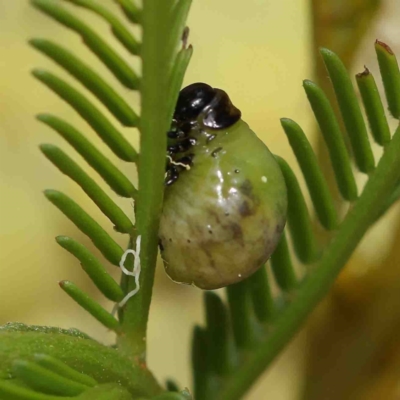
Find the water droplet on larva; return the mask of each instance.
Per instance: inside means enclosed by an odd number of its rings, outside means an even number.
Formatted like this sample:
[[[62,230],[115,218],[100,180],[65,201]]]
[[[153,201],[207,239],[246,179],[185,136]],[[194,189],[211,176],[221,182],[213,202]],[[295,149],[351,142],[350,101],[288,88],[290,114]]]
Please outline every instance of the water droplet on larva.
[[[243,276],[240,274],[238,274],[238,277],[241,278]]]
[[[266,176],[262,176],[261,178],[262,182],[267,183],[267,177]]]

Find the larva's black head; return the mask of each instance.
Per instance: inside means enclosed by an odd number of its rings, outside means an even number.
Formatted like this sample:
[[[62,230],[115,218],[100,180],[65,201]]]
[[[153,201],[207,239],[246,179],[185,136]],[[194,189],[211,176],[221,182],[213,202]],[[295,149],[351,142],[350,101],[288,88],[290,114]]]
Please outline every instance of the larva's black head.
[[[192,123],[199,121],[205,126],[211,129],[221,129],[229,127],[239,120],[241,116],[241,112],[231,102],[228,95],[222,90],[218,89],[214,89],[210,86],[204,83],[194,83],[181,90],[177,103],[174,115],[174,119],[180,124],[187,122]]]
[[[189,121],[197,118],[197,117],[205,107],[205,106],[211,102],[214,97],[214,91],[212,87],[206,84],[202,83],[194,83],[184,88],[180,92],[175,110],[174,118],[178,121]]]

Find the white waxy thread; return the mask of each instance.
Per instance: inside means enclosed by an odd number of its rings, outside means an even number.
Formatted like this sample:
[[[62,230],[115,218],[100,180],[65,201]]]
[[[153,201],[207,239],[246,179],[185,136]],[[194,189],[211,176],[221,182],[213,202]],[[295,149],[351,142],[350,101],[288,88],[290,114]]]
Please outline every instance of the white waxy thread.
[[[186,170],[190,170],[190,165],[179,162],[174,161],[171,156],[167,155],[167,157],[171,163],[172,164],[177,166],[181,166],[185,168]]]
[[[139,279],[141,271],[140,257],[141,235],[138,235],[136,242],[136,251],[132,249],[127,249],[122,256],[119,265],[122,271],[126,275],[135,277],[135,282],[136,286],[135,289],[128,293],[121,302],[117,303],[116,308],[120,308],[124,306],[130,298],[134,296],[140,289],[140,284]],[[124,266],[126,259],[129,254],[132,254],[134,257],[134,266],[132,271],[130,271]]]
[[[266,176],[262,176],[261,178],[262,182],[266,183],[267,181],[267,177]]]

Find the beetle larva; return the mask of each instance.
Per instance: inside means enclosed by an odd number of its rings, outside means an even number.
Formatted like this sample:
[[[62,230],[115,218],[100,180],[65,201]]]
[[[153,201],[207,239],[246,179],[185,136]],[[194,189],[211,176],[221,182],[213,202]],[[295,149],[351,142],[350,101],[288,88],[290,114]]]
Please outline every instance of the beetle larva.
[[[169,137],[168,155],[171,160],[167,167],[165,196],[159,234],[161,252],[167,273],[175,282],[191,284],[202,289],[215,289],[241,281],[253,273],[267,261],[276,247],[286,222],[287,199],[285,182],[276,160],[266,146],[241,118],[241,112],[233,105],[225,92],[202,83],[195,83],[185,88],[180,92]]]

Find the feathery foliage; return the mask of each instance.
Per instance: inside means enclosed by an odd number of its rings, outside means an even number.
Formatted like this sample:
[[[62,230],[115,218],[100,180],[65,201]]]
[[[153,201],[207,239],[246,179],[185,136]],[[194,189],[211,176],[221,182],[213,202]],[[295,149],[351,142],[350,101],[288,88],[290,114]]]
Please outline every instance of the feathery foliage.
[[[114,120],[107,117],[78,89],[48,71],[35,69],[32,74],[74,109],[122,162],[134,163],[138,168],[139,180],[138,188],[77,129],[58,117],[48,114],[39,114],[38,119],[63,137],[116,194],[135,202],[135,223],[119,208],[103,188],[60,148],[49,144],[40,145],[41,151],[60,171],[77,183],[112,224],[115,231],[126,236],[129,250],[135,250],[140,235],[140,277],[123,274],[119,285],[111,276],[104,265],[85,246],[66,236],[57,237],[57,243],[77,259],[86,273],[104,296],[117,304],[140,283],[140,291],[118,310],[118,319],[70,281],[61,281],[60,286],[68,295],[102,324],[117,334],[117,348],[103,346],[80,332],[12,324],[0,328],[0,399],[52,400],[61,398],[126,400],[131,399],[192,399],[188,390],[180,391],[175,383],[169,381],[165,391],[146,367],[146,330],[156,263],[159,219],[162,209],[166,138],[179,90],[193,50],[186,44],[188,31],[184,27],[192,0],[144,0],[142,9],[132,0],[115,0],[126,18],[124,22],[99,1],[91,0],[32,0],[32,5],[51,18],[80,35],[84,44],[114,75],[121,87],[114,87],[68,49],[47,39],[32,39],[29,44],[63,68],[107,109]],[[373,139],[384,148],[383,157],[375,164],[365,122],[351,80],[340,59],[331,51],[322,48],[321,53],[335,92],[342,120],[351,145],[351,155],[347,148],[340,126],[327,97],[317,84],[304,80],[304,89],[327,146],[338,187],[343,199],[350,206],[347,214],[340,218],[312,148],[300,126],[287,117],[280,121],[299,164],[320,226],[330,234],[328,244],[320,244],[313,231],[310,215],[296,176],[285,160],[276,156],[284,176],[288,193],[288,225],[269,263],[281,294],[273,298],[266,268],[262,268],[245,281],[227,287],[227,305],[217,293],[205,292],[206,327],[194,327],[192,350],[194,399],[238,400],[286,344],[321,298],[325,295],[366,231],[399,198],[400,132],[396,131],[392,138],[373,76],[367,69],[356,77]],[[54,190],[46,190],[45,196],[86,235],[111,264],[118,266],[124,251],[98,223],[69,196]],[[377,41],[376,50],[390,112],[397,119],[400,115],[400,73],[395,56],[386,44]],[[64,1],[93,13],[106,22],[127,54],[119,54],[74,12],[70,12],[61,5]],[[122,88],[141,93],[141,111],[134,110],[117,92]],[[140,154],[119,131],[118,125],[138,129],[140,137]],[[368,174],[368,181],[359,195],[351,163],[352,159],[360,173]],[[130,66],[130,57],[140,57],[142,64],[141,75]],[[129,29],[129,24],[138,24],[142,30],[142,39],[136,38]],[[305,276],[299,277],[294,268],[294,259],[305,267]],[[127,268],[132,271],[135,263],[128,257]]]
[[[343,200],[349,205],[347,214],[340,221],[326,182],[319,168],[313,151],[301,127],[291,119],[283,118],[281,123],[298,162],[311,198],[313,207],[320,224],[329,234],[328,244],[319,244],[318,239],[313,232],[309,212],[296,177],[284,159],[277,157],[288,188],[288,223],[281,241],[270,260],[271,268],[281,292],[280,296],[271,300],[266,276],[259,276],[227,288],[228,302],[231,318],[231,329],[234,334],[236,347],[236,362],[230,374],[223,374],[213,369],[216,353],[203,350],[208,357],[200,360],[195,349],[205,345],[202,338],[213,335],[211,328],[195,327],[193,339],[193,356],[195,391],[195,398],[199,400],[212,399],[226,400],[239,399],[262,372],[268,366],[294,334],[308,315],[327,292],[366,231],[393,203],[399,197],[400,137],[399,129],[390,137],[388,124],[374,79],[370,71],[366,70],[356,76],[371,132],[375,142],[384,147],[384,152],[376,167],[366,127],[352,82],[340,59],[332,52],[326,49],[320,50],[334,89],[342,118],[351,146],[352,153],[346,148],[339,123],[326,96],[317,84],[306,79],[303,84],[306,94],[327,146],[337,185]],[[395,83],[400,77],[397,61],[389,46],[377,41],[375,45],[390,112],[394,118],[398,118],[395,112],[399,96]],[[359,197],[350,161],[351,157],[360,172],[370,176]],[[297,262],[304,265],[304,276],[297,276],[286,236],[290,236]],[[248,284],[253,279],[263,288],[256,293],[254,287]],[[201,381],[197,374],[202,371]]]

